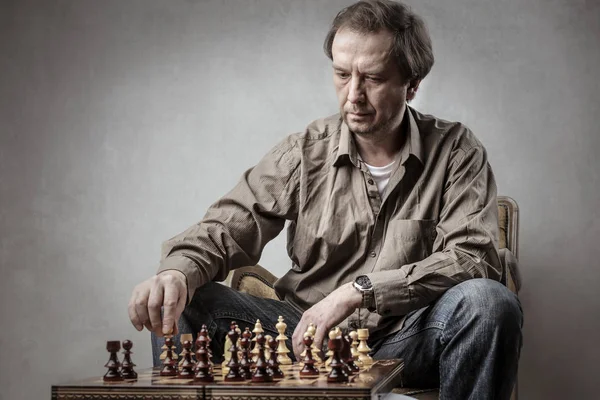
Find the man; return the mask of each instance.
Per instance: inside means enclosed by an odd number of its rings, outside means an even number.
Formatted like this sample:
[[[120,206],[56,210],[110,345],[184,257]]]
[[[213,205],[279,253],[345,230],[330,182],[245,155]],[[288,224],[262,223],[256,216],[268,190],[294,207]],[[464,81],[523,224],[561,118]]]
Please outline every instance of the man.
[[[515,379],[521,344],[522,313],[517,298],[499,283],[502,267],[497,247],[497,205],[495,181],[483,147],[467,127],[422,114],[407,106],[433,65],[431,42],[423,21],[402,4],[384,0],[359,2],[339,12],[325,41],[325,51],[332,60],[334,84],[341,113],[311,123],[304,132],[290,136],[273,148],[256,166],[245,173],[236,187],[212,206],[202,221],[165,243],[159,273],[136,287],[129,305],[130,319],[139,331],[145,327],[160,336],[172,330],[177,321],[185,320],[192,332],[206,322],[215,341],[217,356],[222,353],[224,337],[231,319],[250,325],[259,317],[266,331],[274,334],[277,315],[283,315],[293,332],[292,343],[296,358],[302,350],[302,336],[311,322],[318,326],[314,344],[320,347],[329,329],[338,325],[345,328],[369,327],[374,358],[405,358],[405,384],[429,387],[440,385],[441,398],[468,399],[509,398]],[[265,245],[281,231],[288,220],[288,250],[293,266],[274,286],[281,301],[254,298],[213,282],[224,280],[231,269],[257,263]]]

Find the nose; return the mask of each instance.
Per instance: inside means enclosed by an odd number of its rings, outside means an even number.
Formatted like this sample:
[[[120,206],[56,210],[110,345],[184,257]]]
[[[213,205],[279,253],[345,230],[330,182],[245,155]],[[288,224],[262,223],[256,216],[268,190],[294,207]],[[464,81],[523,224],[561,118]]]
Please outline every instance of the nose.
[[[358,104],[365,101],[364,100],[365,95],[363,85],[361,79],[357,77],[353,77],[350,82],[350,86],[348,96],[348,101],[352,104]]]

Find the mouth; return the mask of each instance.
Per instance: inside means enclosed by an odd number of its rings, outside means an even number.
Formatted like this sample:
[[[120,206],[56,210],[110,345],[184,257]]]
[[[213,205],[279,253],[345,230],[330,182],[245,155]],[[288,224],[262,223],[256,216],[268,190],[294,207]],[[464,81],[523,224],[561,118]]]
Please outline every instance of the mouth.
[[[363,119],[368,117],[372,115],[371,113],[363,112],[349,112],[348,111],[347,116],[355,119]]]

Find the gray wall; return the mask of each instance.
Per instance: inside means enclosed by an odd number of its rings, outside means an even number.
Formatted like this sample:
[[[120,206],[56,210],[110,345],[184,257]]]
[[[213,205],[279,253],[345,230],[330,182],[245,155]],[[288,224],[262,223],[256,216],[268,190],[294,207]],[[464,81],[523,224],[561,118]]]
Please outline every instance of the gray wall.
[[[0,254],[1,274],[0,399],[48,398],[51,384],[83,376],[102,376],[107,358],[105,340],[134,340],[135,361],[141,368],[151,364],[148,334],[136,332],[129,322],[126,307],[133,285],[155,273],[161,242],[198,220],[210,203],[230,188],[247,169],[284,135],[303,129],[311,120],[337,111],[328,61],[320,49],[329,21],[347,1],[121,1],[2,1],[0,5]],[[599,2],[580,0],[459,0],[453,1],[411,0],[412,6],[428,20],[438,60],[413,105],[422,111],[469,124],[487,147],[501,193],[516,198],[521,208],[521,265],[525,284],[521,296],[526,316],[525,343],[520,366],[520,392],[523,399],[551,399],[570,389],[568,398],[593,399],[600,351],[598,344],[600,272],[598,268],[600,142],[597,126],[600,86]],[[261,262],[279,276],[287,267],[283,236],[269,245]]]

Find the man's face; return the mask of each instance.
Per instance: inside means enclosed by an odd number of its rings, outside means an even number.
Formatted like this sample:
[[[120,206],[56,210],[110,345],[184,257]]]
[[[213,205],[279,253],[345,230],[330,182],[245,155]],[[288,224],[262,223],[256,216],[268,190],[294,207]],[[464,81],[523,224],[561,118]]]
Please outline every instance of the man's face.
[[[387,31],[382,31],[375,33],[362,34],[343,28],[336,33],[332,46],[332,52],[334,75],[334,82],[342,117],[353,133],[361,135],[371,135],[384,134],[398,129],[401,123],[406,100],[409,83],[402,76],[392,54],[393,35]]]

